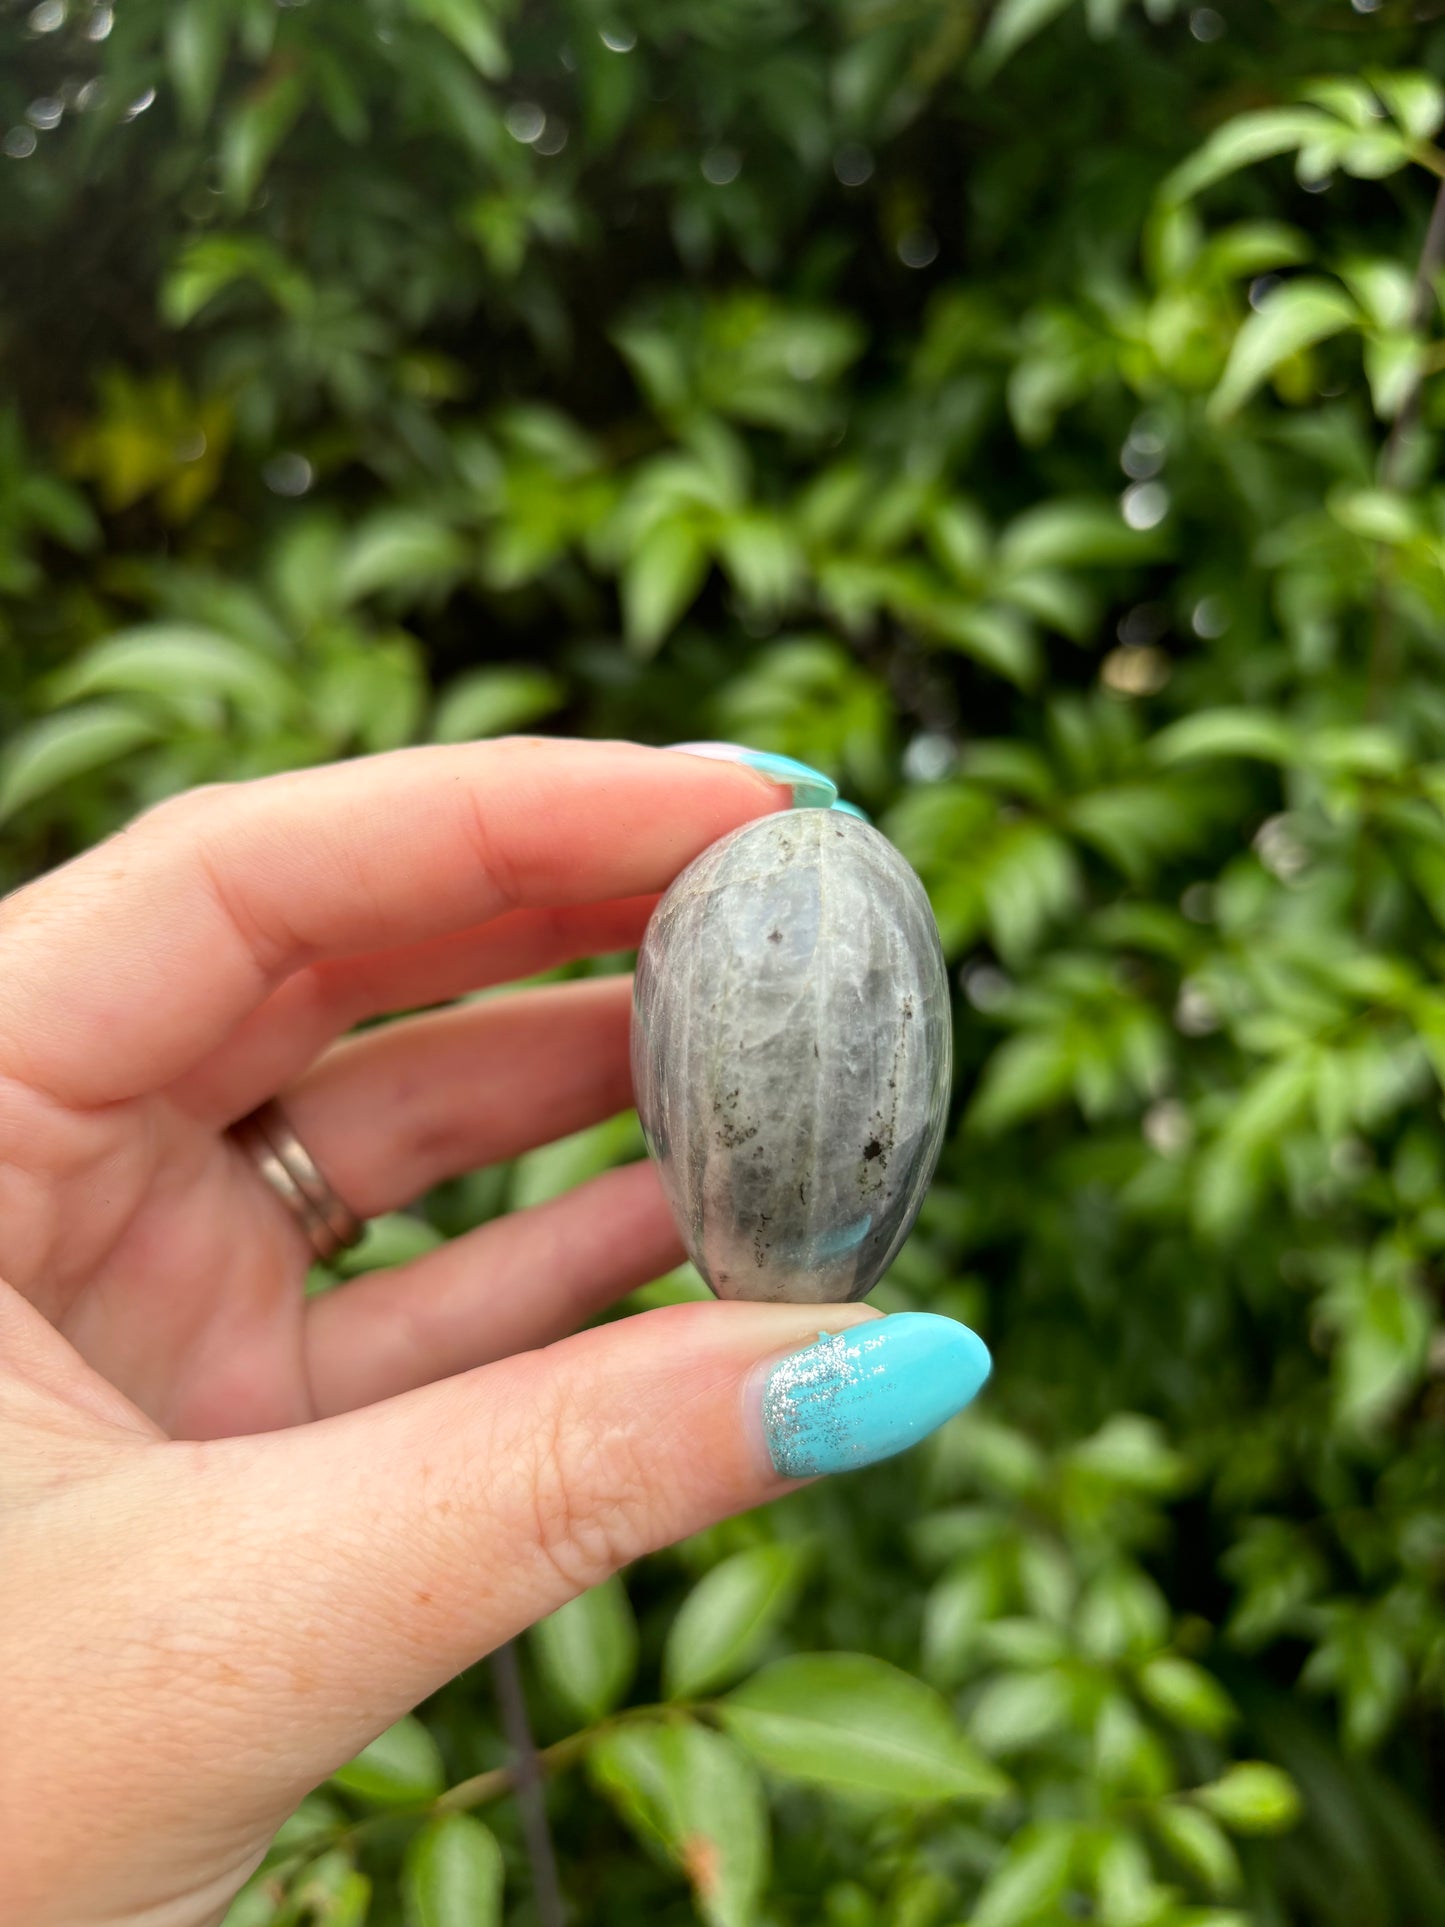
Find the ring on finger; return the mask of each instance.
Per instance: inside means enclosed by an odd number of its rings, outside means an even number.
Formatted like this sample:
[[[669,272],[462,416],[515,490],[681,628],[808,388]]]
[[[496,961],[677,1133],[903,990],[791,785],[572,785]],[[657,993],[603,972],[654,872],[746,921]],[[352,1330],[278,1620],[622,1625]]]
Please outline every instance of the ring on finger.
[[[230,1134],[255,1167],[301,1225],[319,1261],[324,1263],[360,1242],[366,1226],[335,1191],[301,1141],[279,1101],[273,1097],[231,1126]]]

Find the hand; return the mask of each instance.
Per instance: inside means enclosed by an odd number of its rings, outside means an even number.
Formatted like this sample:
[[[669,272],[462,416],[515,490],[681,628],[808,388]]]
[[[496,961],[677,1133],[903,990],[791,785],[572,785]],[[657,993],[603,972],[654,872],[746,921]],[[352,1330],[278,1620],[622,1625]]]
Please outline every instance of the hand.
[[[817,1337],[818,1307],[688,1306],[553,1340],[681,1255],[650,1166],[632,1166],[314,1301],[302,1295],[310,1249],[298,1225],[226,1134],[227,1125],[279,1090],[298,1133],[339,1193],[364,1217],[402,1205],[437,1181],[578,1128],[627,1104],[628,983],[593,979],[411,1017],[337,1043],[359,1021],[637,942],[657,891],[717,835],[790,800],[787,789],[744,766],[622,745],[523,741],[411,752],[186,795],[0,905],[0,1723],[0,1805],[7,1851],[0,1920],[38,1927],[128,1923],[180,1927],[216,1920],[298,1798],[385,1726],[465,1665],[633,1557],[782,1490],[803,1463],[769,1442],[767,1366]],[[933,1381],[906,1434],[928,1429],[977,1387],[941,1389],[932,1335]],[[827,1311],[834,1333],[876,1316],[857,1306]],[[874,1422],[859,1457],[897,1449]]]

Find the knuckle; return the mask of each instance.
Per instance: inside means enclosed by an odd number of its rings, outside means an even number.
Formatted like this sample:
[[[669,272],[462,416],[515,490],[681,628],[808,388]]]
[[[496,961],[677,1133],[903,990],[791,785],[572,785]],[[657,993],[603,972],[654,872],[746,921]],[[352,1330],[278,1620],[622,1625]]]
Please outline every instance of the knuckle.
[[[225,808],[238,786],[230,783],[216,782],[195,786],[172,794],[148,806],[129,826],[130,830],[168,837],[190,837],[212,822],[217,811]]]
[[[464,796],[463,832],[480,873],[490,881],[497,898],[497,910],[517,909],[523,900],[521,882],[504,837],[498,834],[491,820],[486,803],[476,792],[468,789]]]
[[[193,838],[215,810],[218,796],[233,785],[214,784],[179,792],[147,807],[130,822],[75,859],[28,882],[0,900],[0,937],[47,935],[63,924],[65,917],[103,907],[107,894],[131,881],[142,849],[153,839]]]
[[[533,1543],[566,1597],[597,1584],[644,1551],[650,1543],[651,1483],[635,1444],[624,1426],[602,1423],[563,1383],[550,1386],[536,1414],[529,1440],[528,1479]]]

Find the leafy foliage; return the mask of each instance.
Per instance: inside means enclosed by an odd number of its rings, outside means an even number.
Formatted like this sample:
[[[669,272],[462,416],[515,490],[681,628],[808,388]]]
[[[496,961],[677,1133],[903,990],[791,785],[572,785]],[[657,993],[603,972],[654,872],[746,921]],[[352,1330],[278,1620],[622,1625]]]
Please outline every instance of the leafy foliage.
[[[525,1655],[566,1888],[596,1921],[1007,1927],[1086,1917],[1117,1927],[1407,1924],[1445,1917],[1438,1784],[1445,1649],[1441,1340],[1445,906],[1445,498],[1434,475],[1445,410],[1439,318],[1445,30],[1395,0],[1229,0],[1190,9],[1161,0],[661,0],[651,8],[500,1],[49,0],[0,10],[6,410],[0,417],[0,881],[9,886],[177,787],[390,746],[536,727],[664,740],[732,735],[822,764],[880,820],[926,878],[958,981],[959,1092],[941,1177],[878,1302],[968,1316],[997,1354],[986,1404],[912,1457],[704,1534],[537,1628]],[[231,1914],[232,1927],[535,1917],[497,1715],[482,1675],[459,1680],[304,1804]],[[449,1187],[376,1227],[348,1269],[382,1263],[640,1151],[628,1118]],[[636,1306],[700,1291],[685,1271],[634,1296]]]

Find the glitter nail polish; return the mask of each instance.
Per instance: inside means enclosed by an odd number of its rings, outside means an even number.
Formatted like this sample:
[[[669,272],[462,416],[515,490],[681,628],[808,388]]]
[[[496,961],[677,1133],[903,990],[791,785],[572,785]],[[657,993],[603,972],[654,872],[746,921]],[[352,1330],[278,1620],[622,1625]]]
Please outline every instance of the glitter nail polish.
[[[762,1418],[768,1451],[776,1470],[787,1478],[808,1478],[860,1467],[894,1455],[922,1439],[971,1402],[989,1375],[992,1360],[983,1341],[964,1324],[933,1313],[900,1313],[849,1328],[836,1336],[821,1332],[817,1343],[773,1366],[763,1389]]]

